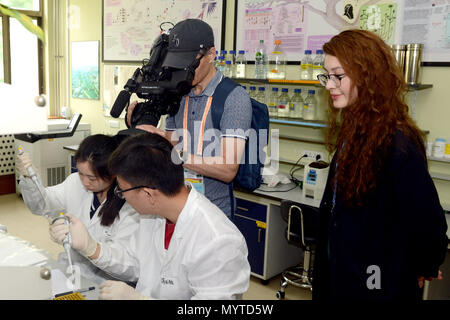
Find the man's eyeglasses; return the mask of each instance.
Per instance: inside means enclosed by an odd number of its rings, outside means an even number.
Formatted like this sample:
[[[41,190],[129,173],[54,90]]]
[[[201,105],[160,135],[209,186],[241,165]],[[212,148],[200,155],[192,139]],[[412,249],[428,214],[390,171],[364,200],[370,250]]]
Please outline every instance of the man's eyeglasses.
[[[114,190],[114,194],[119,198],[121,199],[125,199],[125,198],[123,194],[124,193],[128,191],[134,190],[147,187],[147,188],[151,188],[147,186],[138,186],[123,190],[122,191],[118,185],[117,185]]]
[[[347,76],[344,74],[319,74],[317,77],[317,78],[322,86],[326,86],[328,81],[331,80],[334,84],[336,88],[339,88],[341,84],[341,79]]]

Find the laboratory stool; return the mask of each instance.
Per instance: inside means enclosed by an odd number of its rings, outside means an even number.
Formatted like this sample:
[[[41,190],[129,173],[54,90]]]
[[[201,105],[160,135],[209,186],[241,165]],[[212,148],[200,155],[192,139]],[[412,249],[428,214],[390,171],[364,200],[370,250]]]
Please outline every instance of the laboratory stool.
[[[276,296],[279,299],[285,299],[285,288],[289,285],[300,288],[312,290],[312,280],[313,268],[314,250],[317,238],[318,228],[319,209],[317,208],[287,200],[281,200],[281,214],[283,218],[287,223],[286,234],[286,238],[289,243],[303,249],[304,253],[303,264],[286,269],[281,276],[281,286],[279,291],[277,291]]]

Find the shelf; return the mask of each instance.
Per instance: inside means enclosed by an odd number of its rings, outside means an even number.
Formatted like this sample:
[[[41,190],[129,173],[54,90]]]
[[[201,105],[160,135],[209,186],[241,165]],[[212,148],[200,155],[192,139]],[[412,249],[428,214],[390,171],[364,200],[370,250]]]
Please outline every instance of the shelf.
[[[408,91],[418,91],[428,89],[433,87],[433,85],[431,84],[419,84],[415,85],[407,85]]]
[[[301,138],[292,136],[284,135],[279,135],[279,139],[283,140],[287,140],[291,141],[308,143],[324,145],[325,143],[326,142],[322,139],[305,138]]]
[[[265,84],[279,84],[300,85],[309,85],[318,86],[322,87],[319,81],[309,80],[285,80],[265,79],[244,78],[231,78],[234,80],[238,82],[256,83]]]
[[[450,181],[450,175],[448,174],[434,172],[430,172],[430,176],[435,179],[446,181]]]
[[[309,127],[316,129],[321,128],[326,128],[327,126],[326,122],[324,121],[319,121],[307,120],[288,118],[270,118],[270,123],[283,124],[300,126]]]
[[[450,163],[450,159],[448,158],[442,157],[444,158],[439,158],[431,156],[428,156],[427,159],[430,160],[434,161],[443,162]]]

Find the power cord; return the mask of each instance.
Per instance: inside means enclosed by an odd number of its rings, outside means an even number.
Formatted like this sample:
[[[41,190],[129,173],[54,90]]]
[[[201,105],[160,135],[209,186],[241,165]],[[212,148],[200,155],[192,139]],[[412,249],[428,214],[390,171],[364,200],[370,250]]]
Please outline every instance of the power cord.
[[[294,173],[299,170],[303,167],[295,168],[301,160],[302,159],[308,156],[305,153],[304,155],[300,157],[297,161],[292,167],[289,172],[290,180],[294,183],[301,189],[302,189],[302,181],[301,181],[294,177]]]

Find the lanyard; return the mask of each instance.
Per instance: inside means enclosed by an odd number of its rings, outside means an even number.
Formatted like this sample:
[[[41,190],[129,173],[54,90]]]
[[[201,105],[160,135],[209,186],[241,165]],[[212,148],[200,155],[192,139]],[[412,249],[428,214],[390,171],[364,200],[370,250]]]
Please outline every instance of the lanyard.
[[[212,96],[209,96],[208,99],[203,115],[201,125],[198,142],[197,151],[197,155],[202,156],[203,148],[203,139],[206,120],[208,114],[212,103]],[[187,152],[188,148],[188,142],[186,138],[188,132],[187,127],[188,108],[189,102],[189,96],[186,96],[185,105],[183,124],[183,151]]]

